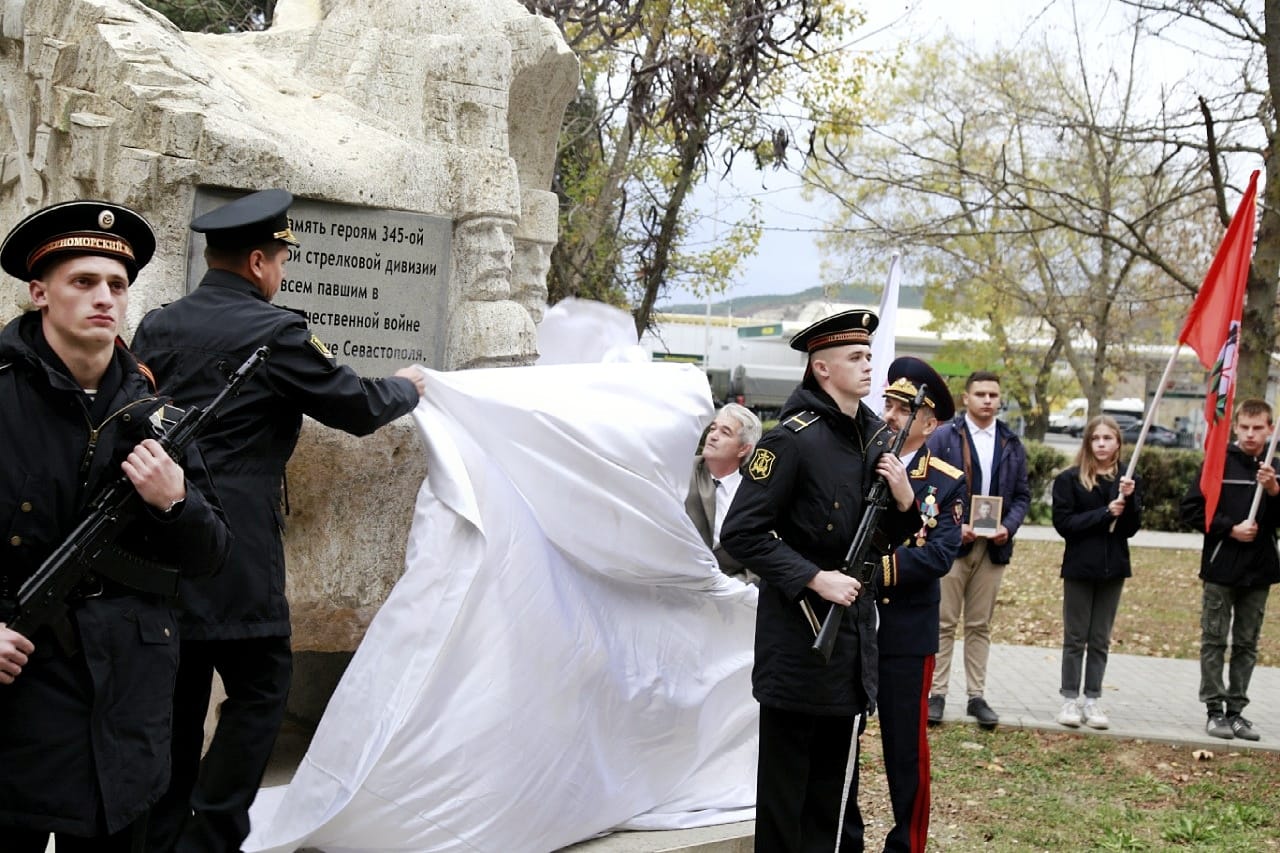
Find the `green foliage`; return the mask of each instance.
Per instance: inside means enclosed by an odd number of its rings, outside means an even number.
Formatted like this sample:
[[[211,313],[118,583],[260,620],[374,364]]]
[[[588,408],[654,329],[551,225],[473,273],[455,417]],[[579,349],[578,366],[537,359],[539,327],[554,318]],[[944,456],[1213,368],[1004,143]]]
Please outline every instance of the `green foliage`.
[[[737,156],[747,154],[759,168],[779,166],[792,144],[790,95],[819,68],[832,69],[839,53],[825,48],[839,44],[862,17],[839,0],[780,0],[768,4],[703,0],[521,0],[527,9],[553,19],[583,64],[584,93],[571,107],[561,137],[554,188],[561,198],[560,243],[554,254],[548,289],[551,303],[570,295],[634,306],[639,328],[647,324],[655,302],[672,283],[685,284],[698,295],[720,292],[730,286],[743,260],[755,252],[762,229],[758,208],[725,223],[705,245],[691,245],[689,224],[699,218],[719,219],[720,211],[695,210],[689,194],[713,171],[728,172]],[[842,77],[844,102],[855,103],[862,89],[847,69]]]
[[[1051,492],[1053,478],[1070,463],[1067,457],[1055,447],[1041,442],[1026,440],[1024,444],[1027,457],[1028,478],[1032,495],[1031,505],[1025,523],[1042,525],[1052,523]]]
[[[1114,826],[1104,829],[1102,836],[1098,841],[1098,848],[1107,851],[1139,851],[1148,849],[1147,845],[1126,829]]]
[[[1253,804],[1231,802],[1224,805],[1221,818],[1223,825],[1235,829],[1252,829],[1266,826],[1271,819],[1270,815],[1263,809]]]
[[[1276,754],[1253,750],[1233,761],[1221,754],[1203,761],[1194,757],[1195,746],[1162,744],[1119,738],[1004,728],[998,733],[977,732],[972,726],[951,724],[930,730],[934,811],[926,850],[1020,853],[1027,851],[1164,851],[1182,849],[1225,851],[1272,849],[1277,827],[1276,809],[1280,807],[1280,789],[1271,784],[1254,784],[1237,765],[1250,765],[1258,778],[1275,778],[1280,762]],[[863,770],[859,802],[868,825],[880,830],[892,824],[875,721],[862,741]],[[1162,783],[1148,796],[1136,792],[1133,780],[1153,775]]]
[[[1179,532],[1186,529],[1179,519],[1179,504],[1188,488],[1198,475],[1203,456],[1202,451],[1167,448],[1144,447],[1138,461],[1137,473],[1142,483],[1143,505],[1143,529]]]
[[[277,0],[142,0],[143,4],[163,15],[181,30],[191,32],[220,33],[264,30],[270,23]]]
[[[1200,814],[1184,814],[1179,816],[1164,829],[1161,836],[1164,840],[1179,844],[1207,844],[1220,840],[1219,827],[1214,823],[1209,815]]]

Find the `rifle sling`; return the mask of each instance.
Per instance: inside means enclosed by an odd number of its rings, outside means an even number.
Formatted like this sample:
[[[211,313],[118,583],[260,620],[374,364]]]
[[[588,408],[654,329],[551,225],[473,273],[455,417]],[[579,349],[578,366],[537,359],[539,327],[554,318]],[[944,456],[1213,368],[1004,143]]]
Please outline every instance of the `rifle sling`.
[[[94,560],[92,570],[102,577],[135,591],[172,599],[177,595],[180,573],[170,566],[149,560],[115,545],[111,545]]]

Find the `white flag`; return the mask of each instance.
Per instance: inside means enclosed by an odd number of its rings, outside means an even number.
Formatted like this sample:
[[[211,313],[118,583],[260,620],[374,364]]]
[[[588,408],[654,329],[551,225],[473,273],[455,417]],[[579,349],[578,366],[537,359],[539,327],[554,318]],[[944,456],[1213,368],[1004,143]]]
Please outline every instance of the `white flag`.
[[[871,389],[864,402],[877,414],[882,414],[888,369],[895,357],[895,334],[901,272],[901,255],[896,252],[892,255],[891,264],[879,309],[879,324],[872,340],[872,376]]]

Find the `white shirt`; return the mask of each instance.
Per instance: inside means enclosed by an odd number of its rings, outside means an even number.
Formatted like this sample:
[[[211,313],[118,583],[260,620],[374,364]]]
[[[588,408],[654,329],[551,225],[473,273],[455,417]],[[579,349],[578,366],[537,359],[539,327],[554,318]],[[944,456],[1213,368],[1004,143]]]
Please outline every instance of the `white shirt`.
[[[728,510],[735,496],[742,479],[741,474],[737,469],[729,474],[717,480],[713,478],[715,485],[715,514],[713,534],[713,547],[720,545],[720,532]]]
[[[965,422],[975,448],[982,477],[980,495],[991,495],[991,475],[993,471],[996,430],[996,422],[994,418],[987,428],[979,427],[966,412]]]

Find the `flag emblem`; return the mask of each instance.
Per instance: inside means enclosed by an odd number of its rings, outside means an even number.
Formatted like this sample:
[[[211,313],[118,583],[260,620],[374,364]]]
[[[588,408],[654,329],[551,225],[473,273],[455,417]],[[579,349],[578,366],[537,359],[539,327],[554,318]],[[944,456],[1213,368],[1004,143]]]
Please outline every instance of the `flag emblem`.
[[[1237,369],[1238,342],[1240,323],[1234,320],[1230,325],[1227,338],[1221,349],[1209,376],[1207,392],[1208,401],[1212,403],[1212,409],[1206,405],[1206,413],[1213,411],[1211,423],[1216,424],[1230,417],[1227,407],[1227,401],[1235,384]]]

